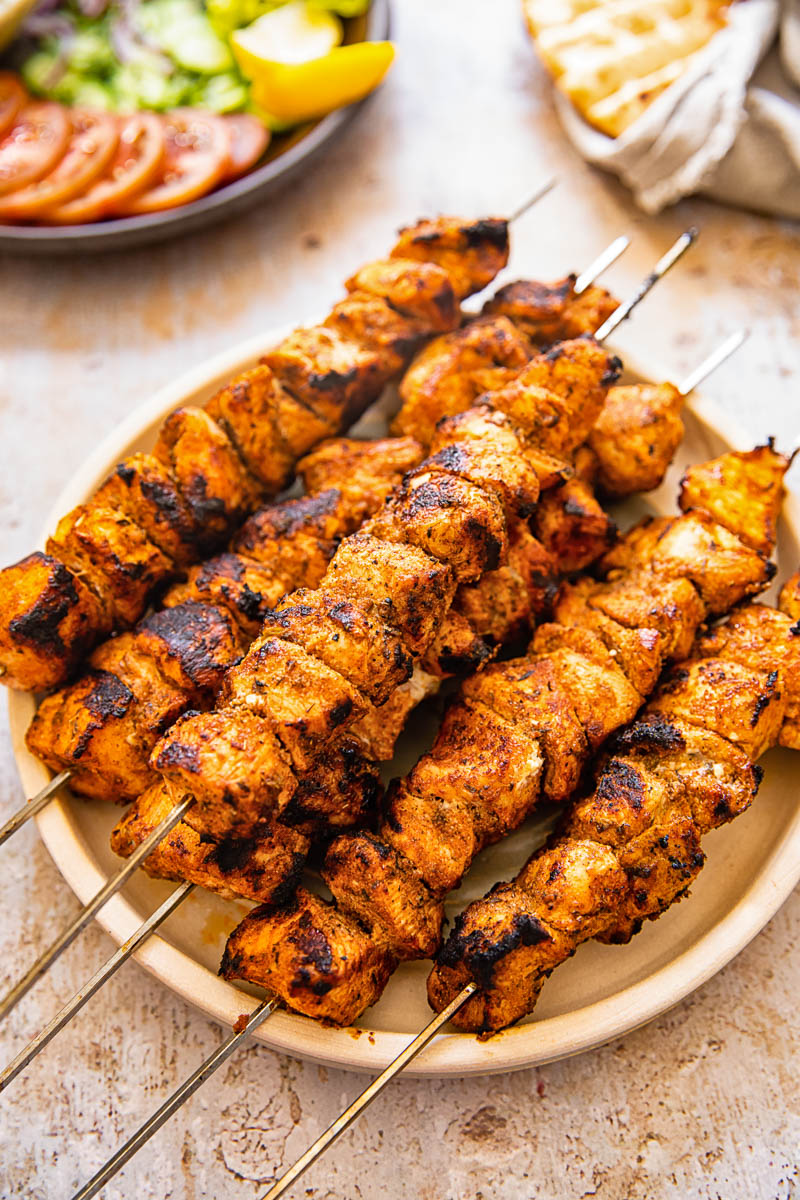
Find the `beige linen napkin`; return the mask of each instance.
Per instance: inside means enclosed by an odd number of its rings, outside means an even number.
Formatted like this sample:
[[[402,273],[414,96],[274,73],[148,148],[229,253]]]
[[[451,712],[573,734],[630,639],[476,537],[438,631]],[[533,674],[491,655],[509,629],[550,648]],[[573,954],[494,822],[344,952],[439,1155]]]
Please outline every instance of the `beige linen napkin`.
[[[651,214],[698,190],[720,201],[776,215],[800,218],[800,92],[794,89],[800,86],[800,0],[788,0],[781,13],[780,0],[739,0],[730,10],[727,24],[695,58],[686,73],[659,96],[621,136],[613,140],[586,124],[566,98],[557,94],[557,106],[568,135],[586,159],[617,174],[632,190],[639,206]],[[756,72],[775,39],[780,23],[780,46]]]

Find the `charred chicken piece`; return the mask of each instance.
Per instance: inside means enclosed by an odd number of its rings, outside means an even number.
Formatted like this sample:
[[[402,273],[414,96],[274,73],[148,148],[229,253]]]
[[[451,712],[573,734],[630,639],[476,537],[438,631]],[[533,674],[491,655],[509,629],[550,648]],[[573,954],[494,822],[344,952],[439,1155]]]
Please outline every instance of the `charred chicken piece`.
[[[42,701],[26,734],[27,748],[55,771],[72,770],[71,789],[79,794],[121,802],[132,800],[156,780],[147,760],[158,738],[190,707],[210,702],[227,669],[240,659],[241,650],[235,628],[223,612],[209,606],[192,603],[147,617],[135,633],[124,634],[98,647],[90,658],[90,671],[79,680]]]
[[[242,373],[212,399],[205,411],[187,406],[167,418],[152,454],[126,460],[97,496],[63,521],[47,553],[64,568],[58,582],[36,557],[23,560],[1,576],[6,604],[0,616],[0,670],[7,685],[35,690],[62,684],[91,647],[113,627],[128,629],[144,612],[156,588],[174,573],[175,564],[187,565],[220,548],[236,522],[289,481],[298,460],[322,439],[338,433],[376,397],[424,337],[454,328],[459,321],[458,299],[482,287],[507,259],[507,230],[504,222],[462,223],[445,217],[404,233],[390,258],[364,268],[347,283],[349,295],[322,325],[294,332],[258,366]],[[41,638],[30,636],[31,613],[48,614],[57,603],[58,619],[44,624],[60,638],[53,656],[40,653]]]
[[[278,824],[258,826],[250,838],[215,840],[204,831],[199,833],[188,821],[180,821],[143,862],[143,869],[153,877],[193,883],[228,899],[242,898],[262,903],[282,903],[290,897],[299,880],[310,846],[310,838],[298,829]],[[111,848],[122,857],[128,857],[182,799],[181,791],[162,781],[158,781],[144,792],[112,831]]]
[[[546,346],[558,341],[595,333],[618,306],[618,302],[610,293],[598,286],[591,285],[578,295],[575,291],[576,275],[572,274],[551,285],[534,281],[520,280],[504,285],[483,306],[483,313],[494,317],[505,316],[535,345]]]
[[[540,627],[525,659],[488,668],[466,682],[432,749],[406,779],[391,787],[378,836],[346,832],[331,844],[322,872],[332,892],[342,937],[367,927],[387,962],[430,953],[433,912],[447,890],[457,886],[477,851],[517,827],[542,796],[561,802],[578,789],[590,755],[633,719],[665,662],[685,652],[714,603],[746,599],[753,585],[753,553],[733,531],[719,525],[700,572],[693,561],[689,578],[676,576],[673,556],[664,558],[648,532],[631,534],[643,556],[605,582],[592,581],[581,599],[556,608],[556,622]],[[576,937],[602,936],[642,861],[647,886],[638,888],[637,911],[662,901],[673,885],[685,888],[700,860],[689,807],[667,812],[663,781],[655,782],[644,811],[657,815],[657,836],[648,824],[629,856],[616,854],[604,839],[575,838],[561,860],[558,849],[536,861],[519,878],[470,909],[443,951],[430,985],[439,1008],[471,977],[492,995],[463,1009],[465,1027],[485,1029],[510,1018],[506,990],[517,988],[521,1005],[534,1002],[545,973],[574,947]],[[652,721],[705,728],[708,735],[755,752],[778,738],[786,712],[777,675],[714,655],[685,670],[678,667],[650,710]],[[286,953],[275,977],[268,964],[259,964],[259,981],[281,992],[292,1008],[335,1021],[353,1019],[354,1005],[337,995],[324,1002],[294,981],[290,997],[285,989]],[[698,513],[692,512],[669,524],[671,536],[683,548],[696,536]],[[619,813],[628,778],[623,770],[609,792],[612,815]],[[373,995],[354,962],[349,996]],[[530,913],[522,901],[536,887],[546,899]],[[627,910],[609,936],[622,937],[633,919]],[[663,836],[674,849],[672,858],[657,857]],[[265,912],[251,924],[251,932],[273,919]],[[645,651],[646,668],[637,659],[637,645]],[[761,562],[761,587],[771,574]],[[725,517],[735,526],[735,507]],[[567,613],[577,624],[562,624]],[[637,792],[629,802],[637,810]]]
[[[790,616],[761,605],[748,605],[732,616],[730,637],[724,625],[698,640],[700,655],[676,666],[640,719],[619,733],[612,753],[601,767],[593,791],[568,812],[560,836],[534,854],[513,883],[501,885],[460,915],[428,981],[431,1006],[440,1010],[472,978],[481,988],[455,1016],[457,1027],[489,1034],[530,1013],[547,976],[587,938],[622,944],[686,893],[706,860],[701,845],[702,836],[748,809],[762,777],[754,759],[780,738],[790,709],[797,707],[797,654]],[[751,662],[758,643],[758,662]]]
[[[433,442],[438,420],[466,411],[489,386],[484,372],[504,370],[513,376],[530,360],[531,352],[526,340],[506,318],[495,318],[471,322],[460,329],[437,338],[421,351],[405,374],[400,385],[402,406],[392,425],[392,433],[413,436],[427,445]]]

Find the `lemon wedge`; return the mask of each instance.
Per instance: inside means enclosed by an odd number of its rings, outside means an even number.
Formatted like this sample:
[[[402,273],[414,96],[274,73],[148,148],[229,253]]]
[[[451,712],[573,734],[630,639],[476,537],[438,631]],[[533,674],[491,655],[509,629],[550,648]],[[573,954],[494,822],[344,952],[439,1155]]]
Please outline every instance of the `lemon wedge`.
[[[325,55],[307,62],[291,64],[263,62],[258,70],[250,74],[252,98],[255,104],[268,111],[277,121],[294,124],[314,119],[362,99],[380,84],[394,59],[394,48],[391,42],[360,42],[335,48]]]
[[[250,25],[236,31],[231,36],[231,45],[243,75],[254,80],[266,65],[271,63],[297,64],[322,57],[341,44],[344,29],[338,17],[328,11],[312,7],[303,0],[295,0],[259,17]]]

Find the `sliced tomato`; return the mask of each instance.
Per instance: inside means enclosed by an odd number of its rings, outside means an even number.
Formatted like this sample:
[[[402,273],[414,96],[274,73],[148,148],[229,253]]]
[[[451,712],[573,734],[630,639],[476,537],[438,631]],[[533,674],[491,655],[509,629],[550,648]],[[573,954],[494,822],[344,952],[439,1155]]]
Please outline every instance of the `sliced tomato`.
[[[66,110],[59,105],[50,103],[29,103],[20,109],[11,128],[0,143],[0,197],[21,188],[49,173],[64,155],[71,135],[71,126]]]
[[[164,115],[163,119],[166,141],[164,164],[161,177],[145,192],[114,208],[114,215],[135,215],[157,212],[186,203],[207,193],[224,177],[229,157],[230,140],[224,120],[219,116],[191,109],[179,109]]]
[[[98,219],[117,211],[117,207],[144,190],[158,177],[163,166],[165,150],[165,136],[160,118],[154,113],[141,112],[127,117],[119,118],[119,135],[116,150],[104,174],[92,184],[82,194],[66,202],[38,213],[39,220],[60,224],[84,223]]]
[[[12,126],[17,115],[28,99],[27,94],[20,80],[14,73],[2,71],[0,75],[0,136],[4,136]]]
[[[119,141],[119,128],[116,119],[109,114],[72,108],[69,113],[73,132],[67,151],[53,171],[29,186],[0,199],[0,219],[24,220],[34,218],[45,209],[61,204],[82,193],[104,173],[116,151]]]
[[[223,119],[227,128],[230,142],[228,166],[224,177],[226,181],[236,179],[247,171],[261,158],[270,141],[270,131],[254,116],[242,113],[226,115]]]

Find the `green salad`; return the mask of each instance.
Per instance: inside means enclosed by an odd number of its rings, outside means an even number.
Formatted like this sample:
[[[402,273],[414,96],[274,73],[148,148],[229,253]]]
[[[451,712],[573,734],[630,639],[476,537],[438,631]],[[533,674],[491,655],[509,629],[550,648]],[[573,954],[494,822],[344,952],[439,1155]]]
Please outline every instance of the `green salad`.
[[[144,108],[162,111],[182,106],[196,106],[220,113],[249,109],[251,88],[237,66],[230,47],[230,35],[290,0],[165,0],[44,0],[23,23],[17,48],[17,66],[31,93],[69,105],[124,111]],[[309,10],[327,10],[345,18],[360,15],[369,8],[369,0],[304,0]]]

